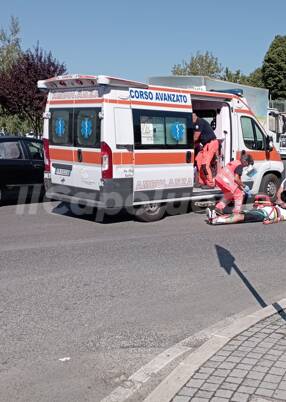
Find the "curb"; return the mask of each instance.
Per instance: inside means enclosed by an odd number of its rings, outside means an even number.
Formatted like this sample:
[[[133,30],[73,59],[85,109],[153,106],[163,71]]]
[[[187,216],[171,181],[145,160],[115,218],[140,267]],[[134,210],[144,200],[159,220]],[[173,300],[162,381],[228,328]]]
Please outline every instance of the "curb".
[[[251,314],[237,320],[232,324],[225,327],[212,335],[210,339],[192,353],[175,368],[155,389],[148,397],[144,399],[144,402],[170,402],[178,392],[188,381],[199,368],[233,338],[259,322],[273,315],[286,308],[286,297],[278,302],[257,311]]]

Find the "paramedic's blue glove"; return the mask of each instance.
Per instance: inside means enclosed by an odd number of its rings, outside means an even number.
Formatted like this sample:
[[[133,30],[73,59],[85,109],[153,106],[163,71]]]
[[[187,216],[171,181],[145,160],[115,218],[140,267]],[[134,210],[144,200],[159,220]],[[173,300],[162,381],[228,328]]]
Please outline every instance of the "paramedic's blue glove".
[[[247,196],[251,196],[252,194],[252,192],[250,188],[246,185],[244,188],[244,191]]]

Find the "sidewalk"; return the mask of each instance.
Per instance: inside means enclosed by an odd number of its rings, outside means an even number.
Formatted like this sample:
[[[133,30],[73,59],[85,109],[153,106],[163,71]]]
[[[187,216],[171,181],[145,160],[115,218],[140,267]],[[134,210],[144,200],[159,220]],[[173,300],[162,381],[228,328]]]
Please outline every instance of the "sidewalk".
[[[202,365],[195,372],[189,380],[177,393],[171,402],[204,402],[208,401],[217,402],[232,401],[236,402],[257,401],[286,401],[286,317],[285,310],[259,321],[248,329],[233,338]]]

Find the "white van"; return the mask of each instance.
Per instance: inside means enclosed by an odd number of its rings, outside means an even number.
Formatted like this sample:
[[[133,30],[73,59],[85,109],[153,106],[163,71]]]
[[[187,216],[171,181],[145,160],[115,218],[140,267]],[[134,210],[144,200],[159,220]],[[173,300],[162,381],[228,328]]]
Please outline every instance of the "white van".
[[[38,87],[49,91],[44,119],[45,181],[47,197],[72,203],[86,203],[92,206],[105,209],[125,207],[132,208],[134,212],[142,221],[153,221],[162,217],[170,203],[186,201],[200,202],[221,196],[220,190],[204,190],[194,188],[194,150],[192,126],[192,110],[212,124],[221,143],[221,151],[217,165],[219,169],[238,156],[243,149],[250,153],[255,161],[256,176],[243,176],[244,181],[252,189],[253,193],[263,192],[274,197],[282,176],[283,168],[279,153],[271,146],[268,135],[260,125],[242,97],[236,94],[154,86],[138,82],[105,76],[66,75],[38,82]]]

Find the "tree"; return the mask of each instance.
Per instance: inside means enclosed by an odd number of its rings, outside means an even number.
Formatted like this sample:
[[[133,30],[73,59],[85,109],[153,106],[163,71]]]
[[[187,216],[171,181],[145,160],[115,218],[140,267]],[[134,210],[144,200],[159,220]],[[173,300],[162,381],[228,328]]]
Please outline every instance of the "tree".
[[[0,69],[1,71],[5,70],[11,66],[21,53],[21,48],[20,43],[21,41],[19,35],[20,31],[20,27],[19,22],[17,18],[12,16],[10,23],[9,30],[7,31],[3,28],[0,29]]]
[[[222,65],[218,62],[218,58],[213,55],[212,53],[207,51],[207,52],[203,54],[198,51],[195,56],[191,56],[191,57],[189,62],[183,60],[182,64],[173,65],[172,72],[173,75],[200,75],[207,76],[215,78],[219,78],[223,70]]]
[[[277,35],[272,42],[265,56],[262,67],[262,77],[265,87],[269,89],[272,99],[282,98],[286,99],[286,36]]]
[[[240,70],[239,69],[234,72],[233,72],[227,67],[226,67],[223,74],[222,74],[220,78],[223,80],[241,84],[248,84],[248,78],[246,75],[242,74]]]
[[[16,115],[21,119],[29,121],[30,125],[35,133],[40,133],[42,130],[42,114],[44,110],[46,99],[46,94],[38,90],[37,85],[37,81],[49,78],[58,75],[64,74],[66,70],[65,65],[60,63],[52,56],[51,52],[46,53],[37,45],[33,51],[29,49],[21,54],[15,62],[5,71],[0,71],[0,104],[4,112],[8,115]]]
[[[247,78],[247,81],[248,85],[263,88],[265,88],[265,85],[263,81],[262,72],[262,68],[260,67],[258,68],[256,68],[252,73],[251,72]]]

